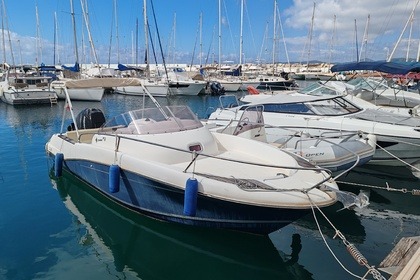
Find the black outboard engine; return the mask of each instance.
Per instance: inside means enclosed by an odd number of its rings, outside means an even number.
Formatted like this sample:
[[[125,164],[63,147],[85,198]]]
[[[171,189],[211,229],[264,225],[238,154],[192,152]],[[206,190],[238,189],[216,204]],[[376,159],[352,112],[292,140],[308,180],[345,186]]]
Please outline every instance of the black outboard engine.
[[[224,86],[223,88],[219,82],[212,82],[210,86],[211,91],[211,95],[223,95],[225,92]]]
[[[85,129],[98,128],[102,126],[105,122],[105,118],[103,113],[100,109],[92,108],[87,108],[82,111],[76,116],[76,120],[77,128],[80,129]],[[75,129],[74,123],[72,123],[68,128],[69,131]]]

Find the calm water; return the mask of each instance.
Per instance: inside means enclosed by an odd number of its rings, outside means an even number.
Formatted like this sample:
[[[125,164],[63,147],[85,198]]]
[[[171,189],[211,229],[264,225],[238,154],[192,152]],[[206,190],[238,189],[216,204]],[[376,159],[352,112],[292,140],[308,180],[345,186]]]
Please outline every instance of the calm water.
[[[0,102],[0,160],[0,279],[245,279],[356,279],[341,267],[328,250],[311,215],[267,236],[259,236],[220,230],[201,229],[161,222],[137,215],[112,203],[91,190],[85,184],[67,174],[57,181],[50,180],[44,146],[51,135],[60,130],[64,104],[60,102],[57,106],[15,108]],[[362,253],[371,265],[378,266],[401,237],[420,235],[420,197],[408,194],[371,191],[371,203],[368,208],[355,211],[345,210],[337,212],[339,206],[325,211],[328,218]],[[392,171],[358,169],[345,178],[354,182],[384,186],[386,182],[395,187],[420,188],[419,181],[406,169],[392,169]],[[90,107],[101,108],[107,117],[142,106],[143,98],[108,94],[100,103],[74,102],[75,111]],[[335,231],[321,216],[317,215],[325,239],[342,264],[355,275],[363,276],[367,270],[349,255],[342,241],[333,238]],[[202,96],[198,97],[158,98],[160,104],[188,104],[200,117],[204,117],[218,105],[218,97]],[[356,187],[341,185],[341,187],[358,192]]]

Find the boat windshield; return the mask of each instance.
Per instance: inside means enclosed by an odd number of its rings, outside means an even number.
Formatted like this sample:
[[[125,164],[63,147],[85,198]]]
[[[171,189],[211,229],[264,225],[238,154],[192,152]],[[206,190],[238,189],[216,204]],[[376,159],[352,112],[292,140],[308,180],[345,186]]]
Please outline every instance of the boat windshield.
[[[148,108],[131,111],[124,113],[113,118],[103,125],[100,133],[111,134],[155,134],[176,132],[195,129],[203,126],[194,113],[186,106],[166,106],[158,108]]]
[[[264,112],[281,113],[304,114],[309,115],[332,116],[337,116],[350,114],[355,113],[362,110],[342,97],[337,97],[335,98],[323,99],[311,101],[302,102],[286,103],[267,103],[263,104],[264,108]]]
[[[332,96],[339,95],[336,89],[331,88],[319,83],[314,83],[302,89],[299,89],[298,92],[304,94],[319,96],[323,96],[328,95]]]
[[[377,79],[359,77],[346,82],[349,84],[353,86],[355,90],[362,89],[371,91],[374,90],[384,90],[389,88],[387,84],[386,85],[386,80],[382,79],[381,80]]]

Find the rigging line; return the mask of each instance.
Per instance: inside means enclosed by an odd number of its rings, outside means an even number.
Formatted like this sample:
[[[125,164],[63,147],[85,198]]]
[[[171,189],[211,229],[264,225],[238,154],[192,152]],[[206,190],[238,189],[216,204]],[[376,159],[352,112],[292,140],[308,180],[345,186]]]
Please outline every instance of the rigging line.
[[[235,54],[237,53],[235,45],[233,38],[233,36],[230,23],[228,16],[226,4],[226,1],[223,1],[224,8],[226,16],[227,23],[230,35],[232,42],[233,50]],[[219,63],[221,63],[220,61]]]
[[[153,1],[154,0],[150,0],[152,9],[153,17],[154,17],[154,21],[158,38],[159,44],[160,49],[163,63],[166,76],[167,80],[169,80],[168,74],[166,66],[165,58],[163,53],[161,41],[159,33],[159,30],[157,25],[157,21],[154,8]]]
[[[192,68],[195,54],[196,47],[198,39],[200,28],[200,19],[199,22],[198,27],[197,29],[195,41],[193,51],[191,60],[190,69]],[[200,14],[200,18],[201,20],[201,16]]]
[[[249,16],[249,12],[248,7],[246,3],[246,1],[244,1],[244,5],[246,14],[248,20],[248,24],[252,41],[253,46],[254,50],[257,50],[257,45],[256,47],[254,35],[252,30],[251,21]]]
[[[158,76],[160,76],[160,74],[158,64],[157,58],[155,50],[152,36],[150,28],[150,26],[147,22],[147,27],[150,39],[150,43],[152,47],[153,57],[154,57],[157,73]]]

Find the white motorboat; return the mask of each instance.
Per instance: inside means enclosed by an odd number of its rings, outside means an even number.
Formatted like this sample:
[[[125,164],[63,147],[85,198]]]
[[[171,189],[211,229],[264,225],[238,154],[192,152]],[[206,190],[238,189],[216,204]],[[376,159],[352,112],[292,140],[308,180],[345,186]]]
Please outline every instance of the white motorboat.
[[[197,226],[223,228],[266,234],[290,223],[308,213],[314,205],[322,208],[336,203],[338,189],[328,170],[322,169],[291,153],[285,152],[269,144],[225,134],[209,131],[186,106],[168,106],[152,108],[146,108],[127,112],[105,121],[103,113],[97,110],[84,110],[75,118],[70,99],[68,105],[72,114],[74,130],[55,134],[50,139],[46,145],[47,154],[54,164],[55,175],[59,177],[64,170],[77,176],[107,197],[131,209],[158,219]]]
[[[4,102],[11,105],[16,105],[51,104],[57,104],[57,96],[54,90],[51,89],[50,84],[51,77],[37,76],[32,75],[30,76],[14,73],[10,73],[7,70],[0,83],[0,99]]]
[[[376,137],[372,135],[364,135],[359,132],[351,132],[345,133],[338,131],[319,136],[312,136],[307,131],[278,126],[279,127],[266,126],[263,115],[263,106],[258,105],[248,107],[244,110],[239,120],[232,120],[226,125],[219,125],[215,120],[208,120],[204,122],[210,129],[221,133],[225,133],[269,143],[279,148],[296,154],[303,157],[314,164],[332,171],[340,171],[344,170],[348,171],[355,167],[367,163],[373,156],[376,146]],[[224,99],[231,98],[228,96],[220,97],[222,105]],[[266,127],[269,132],[266,132]]]
[[[219,108],[210,115],[209,119],[228,122],[233,119],[238,120],[246,108],[251,105],[264,105],[264,120],[267,125],[275,127],[279,126],[306,131],[315,136],[320,136],[331,131],[347,132],[360,131],[366,134],[375,135],[377,148],[373,157],[367,164],[403,166],[420,160],[420,118],[408,117],[379,110],[365,109],[360,108],[342,96],[315,96],[296,93],[288,94],[283,93],[272,95],[248,95],[243,100],[252,102],[247,104],[233,107],[232,103],[228,106]],[[269,127],[266,134],[270,133]]]
[[[334,72],[353,71],[357,70],[366,71],[380,71],[375,76],[367,74],[358,76],[348,81],[328,81],[326,84],[336,89],[338,94],[345,94],[355,103],[364,108],[370,108],[388,111],[394,113],[398,113],[404,115],[411,115],[418,116],[420,112],[420,95],[416,92],[407,91],[402,88],[395,82],[393,77],[401,77],[396,79],[398,80],[410,73],[420,72],[420,65],[416,63],[394,62],[373,61],[371,62],[347,63],[334,65],[331,69]]]

